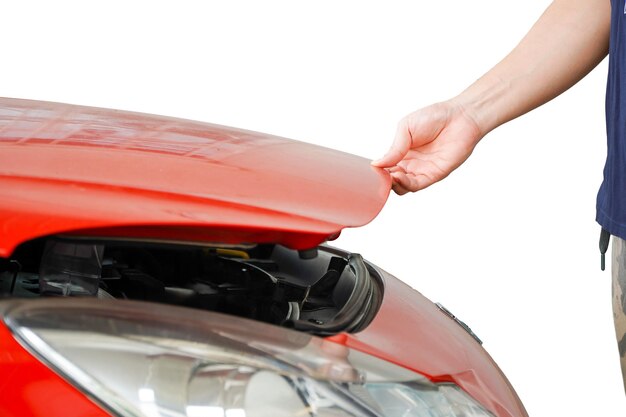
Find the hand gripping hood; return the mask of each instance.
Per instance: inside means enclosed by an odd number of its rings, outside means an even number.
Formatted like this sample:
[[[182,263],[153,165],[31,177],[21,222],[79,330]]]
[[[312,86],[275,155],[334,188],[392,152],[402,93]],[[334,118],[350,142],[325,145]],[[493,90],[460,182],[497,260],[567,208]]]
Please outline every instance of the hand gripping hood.
[[[367,159],[314,145],[246,130],[186,120],[106,109],[15,99],[0,99],[0,256],[6,257],[22,242],[44,235],[57,234],[112,236],[229,243],[273,242],[299,249],[309,248],[334,237],[345,227],[361,226],[372,220],[382,208],[390,191],[390,177],[384,170],[371,167]]]

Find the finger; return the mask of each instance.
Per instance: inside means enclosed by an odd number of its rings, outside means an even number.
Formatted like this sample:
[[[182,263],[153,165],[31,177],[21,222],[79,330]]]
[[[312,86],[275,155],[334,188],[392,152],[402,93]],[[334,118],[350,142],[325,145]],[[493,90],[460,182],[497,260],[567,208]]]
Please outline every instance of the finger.
[[[410,173],[406,174],[400,172],[396,172],[391,174],[393,181],[405,189],[409,191],[414,192],[426,188],[434,182],[430,178],[425,175],[421,174],[415,175]]]
[[[389,171],[391,179],[392,179],[392,190],[398,195],[403,195],[409,192],[409,190],[408,190],[398,183],[393,173],[396,172],[400,174],[406,174],[406,173],[401,167],[395,166],[391,168],[386,168],[387,171]]]
[[[389,168],[385,168],[385,170],[391,174],[391,173],[395,172],[399,172],[406,173],[406,169],[399,165],[396,165]]]
[[[411,144],[411,137],[408,123],[405,118],[398,125],[393,144],[387,153],[381,158],[372,162],[372,165],[380,167],[392,167],[402,160],[410,148]]]
[[[412,189],[410,185],[410,180],[406,177],[408,177],[406,173],[400,172],[396,172],[391,174],[392,180],[392,189],[400,195],[406,194],[406,193],[415,191],[417,190]]]
[[[401,168],[403,172],[407,173],[410,171],[409,168],[409,164],[415,160],[403,160],[399,162],[398,161],[397,167]],[[411,164],[414,165],[415,165],[415,163]]]
[[[410,191],[408,190],[397,183],[393,183],[392,188],[392,189],[396,194],[401,196],[406,194]]]

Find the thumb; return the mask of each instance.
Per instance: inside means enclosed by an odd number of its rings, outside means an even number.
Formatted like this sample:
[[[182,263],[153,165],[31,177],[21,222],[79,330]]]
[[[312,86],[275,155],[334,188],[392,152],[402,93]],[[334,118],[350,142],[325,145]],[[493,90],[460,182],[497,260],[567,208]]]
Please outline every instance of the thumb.
[[[409,150],[412,142],[411,137],[406,119],[403,119],[399,124],[396,133],[393,144],[383,157],[372,162],[372,165],[383,168],[388,168],[394,166],[403,159]]]

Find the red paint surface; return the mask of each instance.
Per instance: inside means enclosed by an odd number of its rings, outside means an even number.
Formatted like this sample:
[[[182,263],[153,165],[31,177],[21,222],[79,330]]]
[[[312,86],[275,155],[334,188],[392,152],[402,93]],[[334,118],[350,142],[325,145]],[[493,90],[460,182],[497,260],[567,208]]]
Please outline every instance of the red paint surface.
[[[192,121],[120,111],[14,99],[0,99],[0,256],[8,256],[19,243],[39,236],[63,233],[107,235],[232,243],[253,242],[276,242],[295,248],[311,247],[337,235],[345,227],[360,226],[372,220],[384,205],[390,189],[390,176],[383,170],[371,167],[367,159],[305,143],[249,131]]]
[[[343,228],[368,223],[382,208],[390,189],[390,177],[383,171],[370,167],[368,160],[328,149],[262,134],[197,122],[109,110],[9,99],[0,99],[0,256],[8,256],[19,243],[44,235],[66,233],[101,236],[122,236],[225,243],[274,242],[297,248],[312,247],[337,234]],[[523,407],[492,359],[476,341],[420,294],[395,279],[387,279],[383,306],[373,323],[360,334],[335,336],[332,340],[412,369],[436,381],[455,382],[500,417],[526,417]],[[0,417],[58,416],[94,417],[106,414],[21,348],[4,327],[0,325]]]
[[[341,334],[328,339],[405,367],[425,375],[434,382],[454,382],[499,417],[526,417],[527,413],[510,384],[492,359],[479,343],[455,322],[443,313],[431,302],[419,293],[400,281],[392,277],[385,280],[385,294],[380,310],[373,322],[363,331],[356,334]]]
[[[5,325],[0,323],[0,416],[5,417],[109,417],[111,416],[49,369],[19,345]]]

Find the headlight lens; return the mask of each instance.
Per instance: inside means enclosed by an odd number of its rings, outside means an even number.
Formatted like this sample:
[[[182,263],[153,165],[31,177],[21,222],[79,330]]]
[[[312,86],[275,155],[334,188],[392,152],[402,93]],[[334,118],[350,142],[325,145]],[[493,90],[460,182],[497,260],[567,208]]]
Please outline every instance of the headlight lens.
[[[220,314],[146,303],[83,299],[42,299],[35,301],[12,301],[3,305],[5,321],[19,339],[61,374],[96,399],[111,412],[121,417],[269,417],[296,416],[329,417],[352,416],[426,417],[481,417],[493,415],[453,384],[433,384],[422,376],[390,363],[320,338],[278,327]]]

